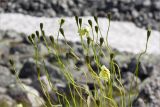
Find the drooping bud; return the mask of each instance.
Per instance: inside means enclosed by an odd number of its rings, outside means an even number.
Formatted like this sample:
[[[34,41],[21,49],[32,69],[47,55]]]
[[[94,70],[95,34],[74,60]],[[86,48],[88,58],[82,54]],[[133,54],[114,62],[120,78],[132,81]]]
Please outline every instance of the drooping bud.
[[[78,26],[78,20],[79,20],[78,16],[75,16],[75,18],[77,26]]]
[[[98,26],[95,26],[95,30],[98,35]]]
[[[43,27],[43,23],[40,23],[40,28],[42,31]]]
[[[35,38],[35,34],[33,33],[32,32],[31,36],[34,41]]]
[[[89,47],[91,39],[89,36],[88,36],[87,39],[87,43]]]
[[[54,44],[54,37],[53,36],[49,36],[51,42]]]
[[[40,38],[40,36],[38,31],[36,31],[36,35],[39,40]]]
[[[147,42],[151,34],[151,28],[148,28],[147,31]]]
[[[87,64],[91,63],[90,62],[90,59],[88,55],[85,57],[85,59]]]
[[[79,18],[79,22],[81,28],[82,25],[82,18]]]
[[[94,16],[94,19],[97,24],[98,24],[98,20],[97,16]]]
[[[61,34],[64,36],[64,32],[63,28],[61,28],[59,29]]]
[[[108,18],[110,22],[111,19],[111,13],[108,13]]]
[[[60,23],[60,27],[64,24],[65,20],[63,19],[61,19]]]
[[[43,29],[42,31],[42,35],[45,36],[45,33]]]
[[[88,20],[89,25],[92,27],[92,21],[90,20]]]
[[[114,58],[115,54],[114,53],[110,53],[110,59],[112,60]]]
[[[33,44],[34,44],[33,40],[31,36],[28,36],[28,40]]]
[[[104,38],[102,36],[100,39],[100,45],[101,47],[104,41]]]
[[[9,62],[12,67],[14,64],[14,63],[13,59],[9,59]]]

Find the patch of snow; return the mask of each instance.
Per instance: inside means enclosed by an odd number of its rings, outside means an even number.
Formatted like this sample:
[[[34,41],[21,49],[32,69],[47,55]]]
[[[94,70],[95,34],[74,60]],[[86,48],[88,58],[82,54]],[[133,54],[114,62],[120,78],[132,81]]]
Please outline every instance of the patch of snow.
[[[109,33],[109,45],[110,45],[114,48],[118,49],[120,51],[125,51],[129,52],[138,53],[144,50],[147,36],[147,31],[144,29],[139,28],[134,25],[133,23],[129,22],[123,22],[111,21],[111,25]],[[4,13],[6,14],[0,14],[0,30],[16,30],[14,31],[25,33],[29,35],[37,30],[39,30],[39,24],[42,22],[44,25],[44,29],[47,35],[57,35],[57,33],[59,25],[59,19],[61,18],[53,18],[39,17],[35,17],[27,15],[19,14],[8,14]],[[76,23],[74,17],[65,17],[65,22],[64,26],[63,26],[66,37],[66,39],[73,41],[79,41],[80,39],[80,37],[78,36]],[[152,30],[151,36],[149,41],[147,53],[154,54],[160,54],[160,32]],[[108,26],[108,20],[104,18],[99,18],[99,23],[101,31],[102,31],[102,35],[106,36],[106,34]],[[84,24],[88,24],[87,21],[89,19],[94,19],[91,17],[82,17],[83,19],[84,26],[87,26]],[[63,38],[62,35],[61,38]]]

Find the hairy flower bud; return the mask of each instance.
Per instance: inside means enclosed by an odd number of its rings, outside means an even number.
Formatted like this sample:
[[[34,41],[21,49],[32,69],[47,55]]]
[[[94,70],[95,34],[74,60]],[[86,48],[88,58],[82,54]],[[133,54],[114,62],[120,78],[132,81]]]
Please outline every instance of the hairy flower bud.
[[[88,36],[87,39],[87,43],[89,47],[91,39],[89,36]]]
[[[92,21],[90,20],[88,20],[89,25],[92,27]]]
[[[91,63],[90,62],[90,59],[88,55],[85,57],[85,59],[87,64]]]
[[[95,26],[95,30],[98,35],[98,26]]]
[[[114,58],[115,54],[113,53],[110,54],[110,59],[112,60]]]
[[[78,27],[78,20],[79,20],[78,16],[75,16],[75,19]]]
[[[40,23],[40,28],[42,31],[43,27],[43,23]]]
[[[98,24],[98,20],[97,16],[94,16],[94,19],[97,24]]]
[[[60,21],[60,27],[62,27],[65,21],[66,20],[62,19]]]
[[[104,38],[102,36],[100,39],[100,45],[101,47],[104,41]]]
[[[82,18],[79,18],[79,22],[81,28],[82,25]]]
[[[51,42],[54,44],[54,37],[53,36],[49,36]]]
[[[13,67],[14,63],[13,59],[9,59],[9,62]]]
[[[152,29],[148,28],[147,33],[147,42],[151,34],[151,30]]]
[[[59,29],[61,34],[64,36],[64,32],[63,28],[61,28]]]
[[[40,38],[40,36],[38,31],[36,31],[36,35],[39,40]]]

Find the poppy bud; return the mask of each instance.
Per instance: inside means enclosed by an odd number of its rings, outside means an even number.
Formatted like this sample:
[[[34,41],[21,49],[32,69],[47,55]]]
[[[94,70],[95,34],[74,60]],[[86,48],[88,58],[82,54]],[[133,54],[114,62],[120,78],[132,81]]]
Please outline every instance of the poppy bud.
[[[13,67],[14,63],[13,59],[9,59],[9,62]]]
[[[63,28],[61,28],[59,29],[61,34],[64,36],[64,32]]]
[[[95,26],[95,30],[97,34],[98,32],[98,26]]]
[[[151,30],[152,29],[148,28],[147,33],[147,42],[151,34]]]
[[[45,36],[45,33],[43,29],[42,31],[42,35]]]
[[[89,25],[92,27],[92,21],[90,20],[88,20]]]
[[[39,40],[40,38],[40,36],[38,31],[36,31],[36,35]]]
[[[63,19],[61,19],[60,23],[60,27],[64,24],[65,20]]]
[[[104,38],[102,36],[100,39],[100,45],[101,47],[104,41]]]
[[[78,20],[79,20],[78,16],[75,16],[75,19],[78,27]]]
[[[32,33],[31,36],[34,41],[35,38],[35,34]]]
[[[88,47],[90,44],[90,42],[91,38],[89,37],[87,37],[87,41]]]
[[[97,24],[98,24],[98,20],[97,16],[94,16],[94,19]]]
[[[33,44],[34,44],[33,40],[31,36],[28,36],[28,40]]]
[[[89,64],[90,60],[89,56],[87,55],[85,58],[87,64]]]
[[[51,42],[54,44],[54,37],[53,36],[49,36]]]
[[[79,22],[81,28],[82,25],[82,18],[79,18]]]
[[[40,23],[40,28],[42,31],[43,27],[43,23]]]
[[[111,19],[111,13],[108,13],[108,18],[110,22]]]
[[[115,56],[114,53],[111,53],[110,56],[111,61],[114,57]]]

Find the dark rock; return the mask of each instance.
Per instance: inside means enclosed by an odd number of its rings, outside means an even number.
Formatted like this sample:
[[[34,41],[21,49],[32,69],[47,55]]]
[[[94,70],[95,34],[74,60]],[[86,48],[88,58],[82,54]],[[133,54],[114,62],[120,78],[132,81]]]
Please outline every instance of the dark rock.
[[[37,79],[38,75],[37,71],[37,67],[34,61],[33,60],[29,60],[25,62],[21,70],[20,69],[19,77],[22,78],[30,78],[38,80]],[[45,69],[47,70],[48,74],[52,77],[63,79],[63,77],[60,73],[60,72],[59,68],[58,68],[54,66],[49,64],[50,63],[44,63],[46,64],[46,68],[44,66],[43,64],[40,64],[40,74],[41,76],[46,74],[46,73]]]
[[[152,68],[154,67],[149,67],[150,69],[149,70],[151,71],[147,71],[147,69],[144,63],[140,62],[139,65],[138,73],[138,77],[142,80],[143,80],[148,77],[149,77],[149,76],[152,72]],[[135,73],[136,68],[137,64],[137,62],[136,58],[132,58],[130,63],[128,65],[128,71],[133,72],[131,73]]]

